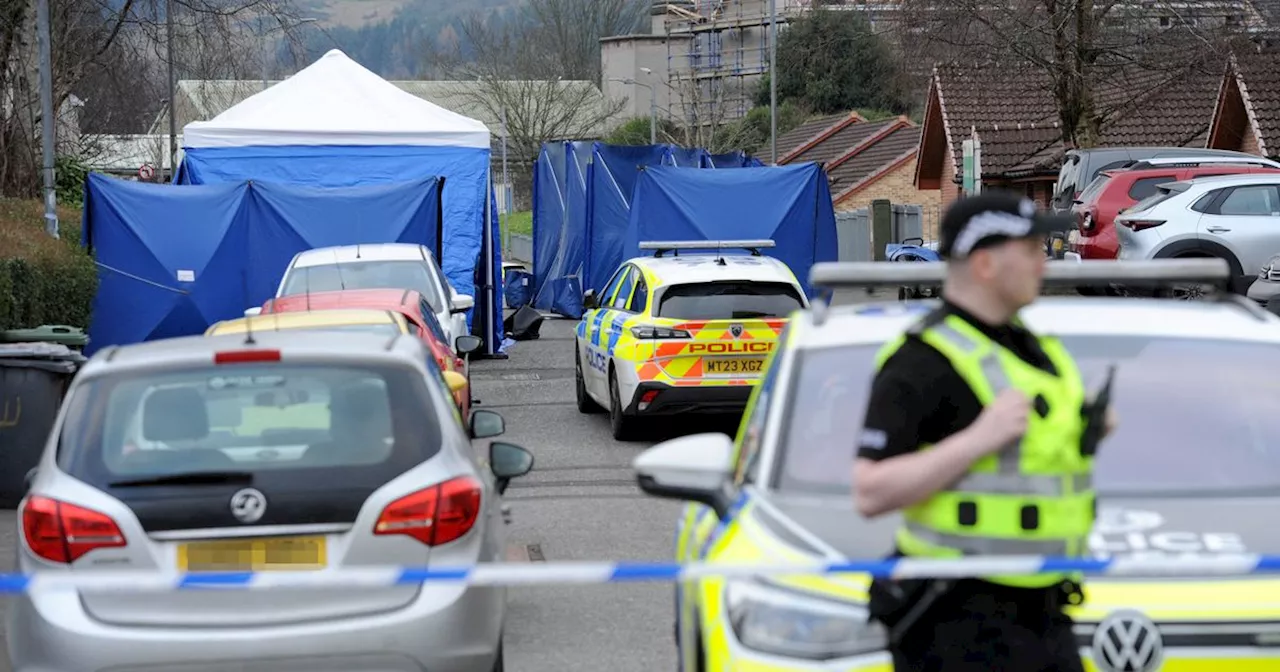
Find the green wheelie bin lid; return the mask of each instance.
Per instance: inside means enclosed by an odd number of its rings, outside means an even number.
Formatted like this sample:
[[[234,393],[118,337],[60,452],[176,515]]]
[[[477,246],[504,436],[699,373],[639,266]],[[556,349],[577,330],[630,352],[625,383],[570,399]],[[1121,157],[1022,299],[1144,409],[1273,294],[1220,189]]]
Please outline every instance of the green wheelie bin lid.
[[[63,325],[43,325],[35,328],[0,331],[0,343],[18,343],[37,342],[54,343],[81,349],[87,344],[88,338],[82,329],[75,327]]]

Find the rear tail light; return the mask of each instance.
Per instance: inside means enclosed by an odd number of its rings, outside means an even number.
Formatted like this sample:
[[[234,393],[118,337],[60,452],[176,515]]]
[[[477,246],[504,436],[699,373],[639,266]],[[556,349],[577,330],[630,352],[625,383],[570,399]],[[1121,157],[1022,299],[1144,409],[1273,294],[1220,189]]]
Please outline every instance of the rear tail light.
[[[1118,223],[1134,231],[1139,231],[1157,227],[1165,223],[1165,220],[1123,220]]]
[[[31,496],[24,502],[22,510],[22,528],[27,545],[37,556],[52,562],[68,564],[99,548],[122,547],[127,543],[119,527],[112,518],[100,512],[41,496]]]
[[[659,394],[659,390],[648,390],[643,393],[638,402],[638,410],[643,411],[647,409]]]
[[[215,352],[214,359],[215,364],[251,363],[262,362],[278,362],[281,358],[280,350],[240,350],[242,351]]]
[[[387,505],[381,513],[374,529],[374,535],[407,535],[428,546],[441,545],[455,540],[466,534],[474,525],[479,515],[482,494],[480,482],[473,478],[464,476],[414,492]]]
[[[636,339],[688,339],[692,336],[685,330],[651,326],[647,325],[631,326],[631,332]]]

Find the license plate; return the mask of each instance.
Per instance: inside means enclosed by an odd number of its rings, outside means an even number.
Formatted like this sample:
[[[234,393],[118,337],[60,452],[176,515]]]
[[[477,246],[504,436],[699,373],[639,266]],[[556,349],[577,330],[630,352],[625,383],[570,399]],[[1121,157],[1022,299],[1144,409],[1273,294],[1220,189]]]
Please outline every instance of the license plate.
[[[763,368],[764,360],[757,358],[749,358],[745,359],[730,359],[704,360],[704,372],[710,374],[737,374],[760,373]]]
[[[326,538],[322,536],[306,537],[253,538],[184,543],[178,547],[178,570],[191,572],[262,571],[282,570],[291,571],[323,569],[326,564]]]

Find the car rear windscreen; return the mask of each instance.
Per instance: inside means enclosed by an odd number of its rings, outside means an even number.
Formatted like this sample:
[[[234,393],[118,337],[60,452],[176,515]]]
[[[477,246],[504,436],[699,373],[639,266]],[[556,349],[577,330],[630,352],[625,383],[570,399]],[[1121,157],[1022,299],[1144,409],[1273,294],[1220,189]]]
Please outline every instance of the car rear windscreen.
[[[434,279],[425,262],[417,260],[375,260],[300,267],[296,267],[290,271],[281,295],[299,295],[313,292],[361,289],[407,289],[416,291],[424,296],[435,311],[440,311]]]
[[[803,301],[795,286],[785,283],[732,281],[674,285],[667,288],[663,293],[656,313],[657,317],[686,320],[712,320],[766,318],[782,318],[803,307]]]
[[[341,365],[239,364],[102,377],[79,387],[68,401],[68,416],[59,442],[58,463],[67,473],[100,487],[148,478],[233,472],[275,477],[307,476],[328,470],[361,480],[388,480],[430,457],[440,448],[441,420],[429,410],[435,407],[421,375],[408,368]]]
[[[1102,441],[1096,460],[1095,487],[1104,494],[1164,495],[1201,494],[1217,496],[1264,491],[1280,494],[1280,380],[1264,372],[1280,367],[1280,346],[1265,343],[1166,337],[1106,335],[1062,337],[1062,342],[1075,358],[1088,390],[1098,390],[1109,364],[1117,366],[1111,400],[1120,421],[1115,433]],[[785,446],[778,480],[779,488],[800,492],[850,493],[851,469],[831,466],[849,463],[851,439],[860,433],[879,345],[837,347],[807,350],[798,355],[797,378],[791,382]]]

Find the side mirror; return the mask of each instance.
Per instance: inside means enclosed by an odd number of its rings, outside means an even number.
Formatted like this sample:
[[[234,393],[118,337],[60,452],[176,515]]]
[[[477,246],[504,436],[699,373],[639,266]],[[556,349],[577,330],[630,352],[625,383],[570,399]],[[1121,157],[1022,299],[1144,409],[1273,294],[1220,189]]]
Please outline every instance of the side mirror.
[[[259,307],[253,307],[245,310],[243,314],[247,317],[255,316],[261,314],[263,308]]]
[[[468,355],[480,349],[483,345],[483,339],[474,335],[460,335],[455,340],[455,351],[464,355]]]
[[[496,479],[497,487],[500,494],[505,493],[511,479],[525,475],[531,470],[534,462],[534,457],[528,450],[513,444],[495,441],[490,444],[490,468]]]
[[[598,307],[598,303],[594,289],[589,289],[584,292],[582,300],[582,305],[584,309],[594,309]]]
[[[665,441],[645,451],[635,458],[633,465],[639,487],[648,494],[657,497],[695,502],[709,506],[722,518],[726,515],[732,500],[729,489],[733,440],[723,433],[702,433]]]
[[[38,473],[38,467],[34,467],[26,473],[24,480],[24,490],[29,491]],[[529,460],[532,460],[531,455]]]
[[[467,387],[468,382],[466,377],[454,371],[443,371],[443,378],[452,393],[457,393]]]
[[[451,314],[463,313],[470,309],[474,306],[474,298],[470,295],[456,294],[450,299]]]
[[[505,432],[505,423],[503,417],[496,412],[485,410],[477,410],[472,413],[470,420],[470,434],[473,439],[481,439],[499,436]]]

